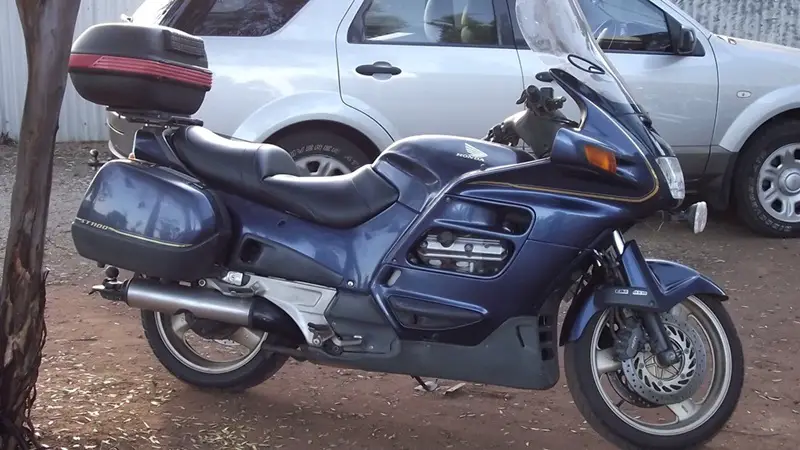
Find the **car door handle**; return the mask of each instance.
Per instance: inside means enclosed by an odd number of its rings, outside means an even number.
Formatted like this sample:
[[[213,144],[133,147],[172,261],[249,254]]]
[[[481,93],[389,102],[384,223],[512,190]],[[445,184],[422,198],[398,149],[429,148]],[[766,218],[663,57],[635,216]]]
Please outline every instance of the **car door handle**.
[[[387,74],[393,76],[398,75],[402,72],[400,68],[395,67],[390,64],[386,63],[376,63],[371,64],[367,65],[361,65],[356,68],[356,72],[361,75],[368,76],[379,74]]]

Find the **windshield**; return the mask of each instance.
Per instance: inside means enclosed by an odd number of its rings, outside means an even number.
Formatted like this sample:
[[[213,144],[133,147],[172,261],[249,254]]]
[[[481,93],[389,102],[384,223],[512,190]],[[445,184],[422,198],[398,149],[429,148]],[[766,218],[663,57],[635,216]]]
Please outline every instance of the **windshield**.
[[[180,3],[176,0],[145,0],[137,10],[136,10],[131,17],[134,23],[150,24],[161,24],[166,16]]]
[[[598,100],[599,105],[617,117],[632,114],[641,114],[642,110],[632,96],[617,72],[598,45],[577,0],[516,0],[516,11],[520,30],[526,42],[544,66],[551,70],[566,72],[568,79],[573,77],[579,81],[578,86],[574,86],[593,100]],[[587,87],[597,95],[586,91]]]

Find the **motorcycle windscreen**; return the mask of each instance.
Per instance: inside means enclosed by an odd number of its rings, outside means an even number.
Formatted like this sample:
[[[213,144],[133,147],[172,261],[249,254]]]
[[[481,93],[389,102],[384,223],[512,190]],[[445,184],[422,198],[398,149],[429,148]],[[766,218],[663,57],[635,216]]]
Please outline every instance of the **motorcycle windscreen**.
[[[535,56],[560,82],[579,92],[613,117],[637,138],[648,149],[657,156],[666,153],[654,140],[649,118],[633,96],[614,66],[599,47],[577,0],[516,0],[516,13],[520,31]]]

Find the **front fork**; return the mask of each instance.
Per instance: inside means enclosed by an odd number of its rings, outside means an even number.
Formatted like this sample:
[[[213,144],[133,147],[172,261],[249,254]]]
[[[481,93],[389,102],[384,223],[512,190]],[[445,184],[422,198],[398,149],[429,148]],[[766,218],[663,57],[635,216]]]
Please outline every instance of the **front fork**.
[[[617,272],[626,286],[648,287],[649,295],[655,296],[656,289],[652,289],[656,282],[648,268],[646,262],[638,248],[626,248],[624,237],[620,231],[616,230],[613,233],[613,242],[614,260],[619,264]],[[648,337],[652,352],[661,366],[669,366],[674,364],[678,361],[679,357],[667,339],[667,333],[659,312],[651,309],[638,310],[636,314],[641,318],[642,325]],[[648,293],[642,289],[633,289],[634,296],[638,293],[643,295]]]
[[[728,295],[720,286],[694,269],[677,262],[659,259],[644,259],[635,241],[625,242],[621,233],[615,232],[610,256],[596,253],[599,270],[583,287],[578,290],[565,316],[559,341],[561,345],[579,340],[586,330],[593,317],[610,308],[623,311],[636,311],[636,316],[642,317],[648,313],[659,315],[670,310],[691,296],[702,296],[723,301],[728,300]],[[600,274],[612,269],[617,275],[611,280]],[[654,337],[663,336],[662,327],[654,327]],[[664,347],[656,342],[656,346]],[[618,281],[622,279],[622,286]]]

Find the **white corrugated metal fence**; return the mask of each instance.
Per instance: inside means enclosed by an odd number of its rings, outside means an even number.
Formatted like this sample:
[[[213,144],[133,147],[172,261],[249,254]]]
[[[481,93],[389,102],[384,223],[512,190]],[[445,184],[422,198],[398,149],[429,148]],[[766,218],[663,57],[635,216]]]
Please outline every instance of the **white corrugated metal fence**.
[[[24,42],[16,4],[14,0],[0,0],[0,132],[7,132],[15,139],[19,132],[27,80],[27,68]],[[63,141],[103,140],[107,138],[107,133],[103,108],[89,103],[80,98],[69,83],[68,84],[62,108],[57,139]],[[144,0],[82,0],[75,31],[75,37],[94,24],[112,21],[119,21],[122,13],[131,14]]]
[[[800,0],[673,0],[702,24],[717,33],[742,38],[768,42],[796,47],[800,46]]]
[[[676,0],[676,2],[700,22],[716,32],[741,38],[761,40],[800,48],[800,0]],[[26,77],[25,50],[15,2],[11,0],[1,0],[0,5],[0,132],[9,132],[13,138],[18,134],[24,100]],[[103,109],[80,99],[69,84],[63,104],[58,141],[93,140],[103,140],[107,138]],[[144,0],[83,0],[76,28],[76,36],[93,24],[111,21],[118,21],[122,13],[132,13]]]

